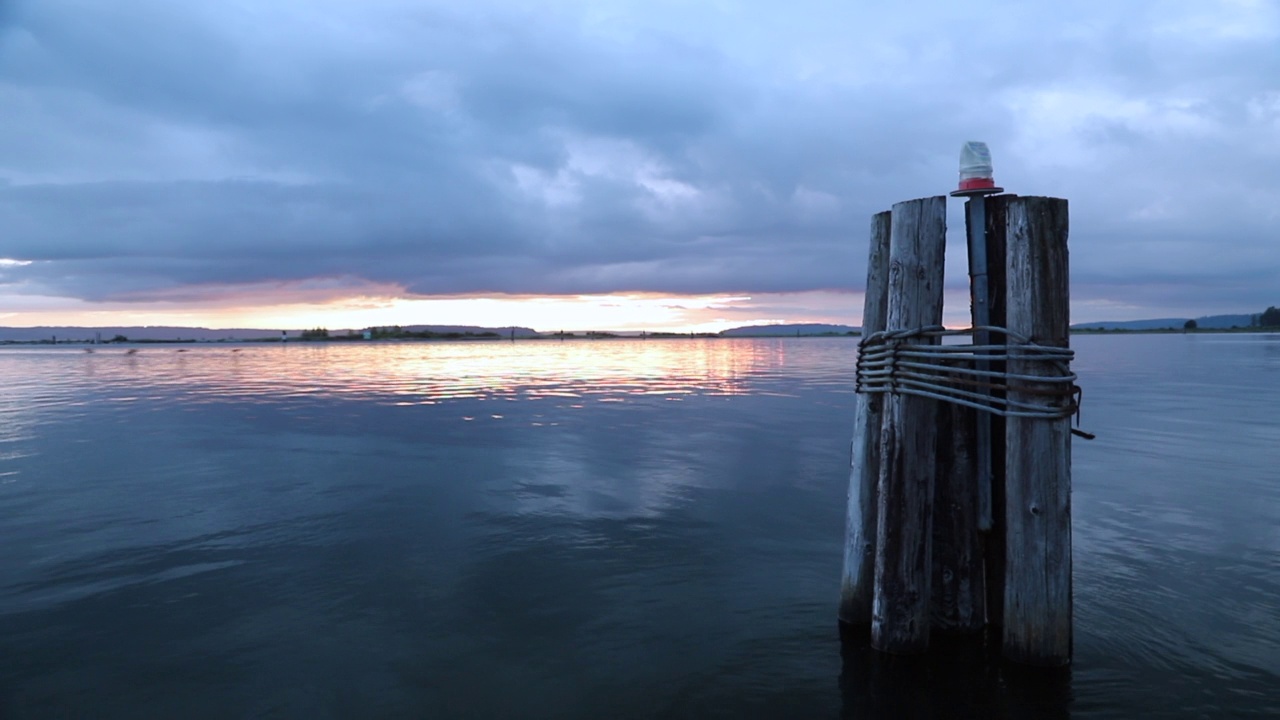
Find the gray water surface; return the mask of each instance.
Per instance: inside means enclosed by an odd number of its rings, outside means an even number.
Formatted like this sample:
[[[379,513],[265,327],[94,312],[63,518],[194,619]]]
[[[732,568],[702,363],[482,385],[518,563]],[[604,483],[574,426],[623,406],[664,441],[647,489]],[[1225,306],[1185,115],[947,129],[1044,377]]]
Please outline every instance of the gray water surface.
[[[862,650],[841,652],[835,621],[853,409],[854,339],[676,340],[568,342],[145,346],[133,355],[121,348],[0,348],[0,717],[359,717],[561,718],[642,717],[1267,717],[1280,715],[1280,341],[1273,335],[1074,337],[1084,397],[1083,428],[1100,436],[1074,449],[1076,662],[1069,672],[1048,679],[942,651],[922,666],[888,663]]]

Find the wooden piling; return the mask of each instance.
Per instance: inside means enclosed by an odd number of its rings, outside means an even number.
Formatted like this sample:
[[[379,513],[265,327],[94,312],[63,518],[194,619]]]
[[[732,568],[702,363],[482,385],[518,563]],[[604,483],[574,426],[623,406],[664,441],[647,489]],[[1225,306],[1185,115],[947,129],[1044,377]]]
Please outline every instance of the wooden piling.
[[[930,624],[931,534],[937,403],[933,400],[894,393],[886,399],[881,434],[880,474],[878,487],[875,580],[871,634],[871,645],[881,651],[903,654],[922,652],[928,647]],[[895,204],[892,211],[887,329],[904,329],[941,324],[945,243],[945,197],[937,196]]]
[[[880,435],[884,402],[883,393],[860,393],[858,401],[851,451],[851,470],[848,495],[845,549],[839,616],[843,629],[859,636],[868,635],[870,630],[873,597],[877,500],[880,460]],[[872,217],[865,298],[861,332],[864,338],[885,329],[887,315],[891,212],[885,211]]]
[[[1006,560],[1002,654],[1010,660],[1031,665],[1060,666],[1071,662],[1072,646],[1070,419],[1050,420],[1009,417],[1006,423]],[[1023,196],[1009,201],[1007,221],[1007,327],[1041,345],[1068,347],[1069,306],[1068,275],[1068,213],[1066,199]],[[1018,383],[1024,386],[1008,392],[1011,400],[1061,407],[1068,399],[1035,392],[1043,387]],[[1008,364],[1010,374],[1048,375],[1043,366],[1011,358]]]
[[[937,415],[937,452],[932,535],[932,589],[931,624],[933,630],[947,633],[964,634],[980,632],[985,624],[984,566],[979,530],[979,509],[976,464],[976,410],[953,403],[939,404]]]

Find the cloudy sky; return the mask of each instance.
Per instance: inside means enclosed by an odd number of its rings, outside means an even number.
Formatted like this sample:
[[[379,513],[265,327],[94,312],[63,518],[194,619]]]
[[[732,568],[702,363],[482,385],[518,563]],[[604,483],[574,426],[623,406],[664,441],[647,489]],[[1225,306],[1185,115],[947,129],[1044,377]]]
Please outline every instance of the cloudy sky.
[[[522,324],[541,329],[709,329],[767,321],[860,322],[869,217],[895,202],[954,189],[960,145],[971,138],[990,143],[999,183],[1012,192],[1067,197],[1071,204],[1073,321],[1256,312],[1280,303],[1280,2],[1258,0],[825,2],[392,0],[0,0],[0,323],[304,327],[424,323]],[[961,323],[966,313],[961,203],[951,201],[948,322]]]

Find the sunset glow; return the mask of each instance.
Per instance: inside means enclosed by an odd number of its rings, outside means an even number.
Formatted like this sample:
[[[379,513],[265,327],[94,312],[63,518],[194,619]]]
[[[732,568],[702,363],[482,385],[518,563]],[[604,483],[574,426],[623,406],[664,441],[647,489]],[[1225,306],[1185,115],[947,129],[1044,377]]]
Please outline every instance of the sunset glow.
[[[543,332],[595,330],[625,332],[657,331],[678,332],[714,332],[739,326],[787,323],[822,323],[855,325],[860,321],[861,293],[809,292],[742,295],[721,294],[680,296],[636,293],[564,296],[510,296],[421,298],[384,296],[361,296],[306,302],[268,302],[260,296],[254,306],[168,302],[132,303],[92,303],[63,299],[28,300],[26,309],[0,314],[0,325],[19,326],[182,326],[214,328],[274,328],[289,329],[323,327],[333,330],[395,325],[463,325],[487,327],[526,327]]]

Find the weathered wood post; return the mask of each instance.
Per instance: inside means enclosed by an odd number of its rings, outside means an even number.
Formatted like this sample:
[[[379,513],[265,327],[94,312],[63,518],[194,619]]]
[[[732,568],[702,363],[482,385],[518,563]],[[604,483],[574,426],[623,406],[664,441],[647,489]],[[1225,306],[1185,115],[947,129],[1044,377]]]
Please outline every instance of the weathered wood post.
[[[985,624],[985,594],[983,556],[979,530],[976,413],[974,409],[952,403],[943,403],[938,406],[936,468],[932,538],[932,594],[931,623],[934,630],[963,634],[980,632]]]
[[[877,500],[880,462],[880,437],[884,400],[883,393],[859,393],[851,451],[851,471],[849,483],[844,562],[839,613],[842,629],[861,636],[870,632],[873,599]],[[861,331],[864,338],[885,329],[887,314],[891,212],[885,211],[872,217],[865,300]]]
[[[1006,559],[1003,646],[1004,657],[1025,664],[1052,666],[1069,664],[1072,653],[1072,594],[1070,418],[1050,419],[1009,417],[1006,423]],[[1067,200],[1042,197],[1022,197],[1009,200],[1007,215],[1007,320],[1009,330],[1027,337],[1039,345],[1065,347],[1069,345],[1068,228]],[[1009,399],[1059,409],[1071,400],[1038,383],[1012,382]],[[1018,359],[1011,341],[1008,369],[1010,375],[1050,375],[1044,364]]]
[[[936,401],[904,394],[892,394],[886,399],[881,436],[880,475],[878,488],[875,581],[870,644],[880,651],[905,654],[927,650],[930,626],[931,532],[934,466],[936,454]],[[945,197],[937,196],[894,204],[892,209],[887,330],[908,329],[941,324],[945,243]]]

